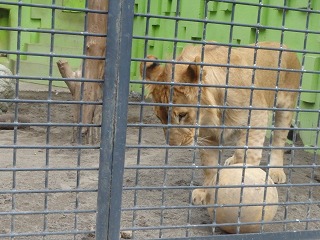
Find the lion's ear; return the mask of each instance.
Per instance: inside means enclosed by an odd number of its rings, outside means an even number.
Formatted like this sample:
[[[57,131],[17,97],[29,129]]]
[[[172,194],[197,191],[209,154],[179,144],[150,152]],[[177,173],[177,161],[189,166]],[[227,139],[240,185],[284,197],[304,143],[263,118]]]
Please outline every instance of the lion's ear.
[[[198,83],[199,81],[201,70],[201,65],[199,63],[201,62],[201,58],[198,56],[196,56],[194,60],[194,63],[196,64],[190,64],[187,69],[187,74],[189,79],[191,83]],[[205,73],[204,69],[202,67],[202,77],[204,77]]]
[[[164,67],[162,66],[156,61],[157,59],[155,56],[150,55],[146,57],[152,61],[141,62],[140,65],[140,73],[141,77],[146,79],[148,81],[166,81]],[[161,102],[158,95],[160,94],[160,97],[167,88],[167,86],[163,85],[150,84],[146,84],[146,87],[148,91],[148,95],[147,96],[151,95],[153,99],[153,101],[157,102]]]
[[[140,73],[141,77],[145,77],[146,80],[157,81],[156,77],[159,76],[162,71],[163,70],[161,65],[157,62],[151,60],[156,60],[158,59],[154,56],[150,55],[146,57],[152,61],[141,62],[140,65]],[[145,70],[145,75],[144,73]]]

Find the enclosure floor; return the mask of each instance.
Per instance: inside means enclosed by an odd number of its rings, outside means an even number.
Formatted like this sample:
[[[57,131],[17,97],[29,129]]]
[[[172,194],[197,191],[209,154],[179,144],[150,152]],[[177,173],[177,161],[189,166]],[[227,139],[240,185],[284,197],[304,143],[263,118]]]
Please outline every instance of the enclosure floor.
[[[186,234],[186,229],[181,228],[162,230],[148,230],[149,227],[168,226],[178,226],[192,224],[211,223],[206,209],[200,208],[191,210],[171,208],[162,211],[158,210],[123,211],[122,216],[122,228],[131,227],[146,227],[146,230],[136,231],[134,235],[135,239],[143,239],[163,237],[206,236],[212,234],[211,228],[206,226],[202,227],[190,228]],[[42,194],[31,193],[15,194],[13,199],[12,194],[0,194],[0,212],[10,212],[14,204],[16,211],[42,211],[46,208],[51,211],[74,210],[77,204],[77,210],[96,210],[96,193],[98,178],[97,171],[90,171],[82,170],[78,177],[80,189],[92,189],[93,192],[76,194],[71,192]],[[70,168],[78,165],[84,168],[98,168],[99,149],[85,150],[36,149],[26,148],[17,150],[0,148],[0,168],[8,168],[13,167],[13,160],[15,155],[17,168],[43,168],[47,165],[53,168]],[[41,214],[17,215],[13,219],[15,232],[41,232],[44,228],[49,231],[91,230],[95,228],[95,213],[58,213],[45,215]],[[134,170],[126,169],[124,176],[124,187],[144,186],[155,187],[163,186],[164,182],[168,186],[189,186],[193,173],[195,178],[194,184],[200,184],[202,180],[201,170],[193,171],[184,169],[166,170],[162,169]],[[72,131],[71,127],[53,127],[49,128],[33,126],[29,129],[18,130],[14,141],[14,130],[0,130],[0,145],[11,145],[15,144],[21,146],[44,146],[48,141],[51,146],[72,146],[70,139]],[[157,190],[123,191],[123,208],[141,207],[180,206],[190,206],[190,190]],[[290,230],[320,229],[319,222],[311,222],[307,225],[303,220],[310,219],[320,219],[320,210],[318,204],[306,205],[293,204],[289,206],[279,206],[275,221],[285,219],[293,222],[285,225],[280,223],[265,226],[264,231],[278,232],[285,229]],[[165,161],[166,150],[156,149],[146,149],[139,151],[140,159],[136,158],[139,150],[130,148],[126,152],[126,167],[135,166],[138,160],[140,165],[147,166],[190,166],[192,162],[193,150],[168,150],[168,162]],[[149,145],[164,144],[163,130],[159,128],[143,128],[140,141],[138,137],[139,128],[130,127],[127,131],[127,145],[139,143]],[[320,201],[320,189],[313,189],[313,196],[309,195],[310,187],[300,187],[278,188],[280,202],[299,202]],[[16,189],[24,190],[45,189],[45,171],[17,171],[15,175]],[[76,189],[77,171],[49,171],[48,176],[48,189],[69,190]],[[21,103],[19,107],[19,113],[27,116],[32,123],[47,123],[47,104],[35,103]],[[50,122],[63,123],[72,123],[71,105],[67,104],[60,105],[50,104]],[[311,168],[298,168],[286,173],[291,176],[291,184],[310,183]],[[297,149],[294,153],[293,165],[311,165],[314,155]],[[29,91],[19,92],[19,99],[28,99],[47,100],[49,95],[46,91]],[[1,172],[0,189],[5,190],[11,190],[13,185],[13,171],[5,172]],[[8,215],[0,215],[0,233],[10,233],[12,217]],[[129,106],[128,115],[128,123],[139,123],[140,106]],[[143,123],[159,123],[152,111],[152,107],[144,107],[143,112]],[[66,91],[57,91],[52,94],[52,98],[56,100],[71,100],[70,94]],[[71,235],[48,236],[44,239],[75,239]],[[82,240],[93,239],[95,236],[79,234],[76,238]],[[33,236],[14,239],[43,239],[42,237]],[[285,164],[290,163],[290,154],[286,154]],[[225,151],[224,159],[232,153]],[[263,157],[264,161],[269,153],[265,152]],[[223,234],[218,229],[214,234]],[[197,160],[196,164],[200,164],[196,153]],[[47,198],[47,206],[44,205]]]
[[[20,81],[19,84],[19,90],[23,92],[27,91],[38,92],[44,92],[48,91],[49,86],[48,85],[40,84],[30,83],[26,81]],[[68,88],[66,87],[62,87],[52,86],[52,91],[55,92],[65,92],[65,93],[69,92]]]

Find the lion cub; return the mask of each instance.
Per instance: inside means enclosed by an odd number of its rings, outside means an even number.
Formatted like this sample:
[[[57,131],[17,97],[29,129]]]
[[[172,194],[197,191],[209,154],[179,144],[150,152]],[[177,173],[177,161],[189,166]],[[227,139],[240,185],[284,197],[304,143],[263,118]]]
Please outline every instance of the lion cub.
[[[296,102],[300,79],[300,71],[301,67],[296,54],[277,43],[269,42],[259,43],[259,48],[231,48],[215,45],[199,46],[188,46],[184,48],[180,56],[176,59],[178,63],[174,64],[167,63],[163,66],[159,64],[154,56],[147,56],[150,61],[140,63],[140,73],[146,80],[160,82],[156,84],[149,83],[147,87],[154,102],[165,104],[154,107],[155,115],[165,124],[179,125],[183,127],[164,127],[165,134],[169,131],[169,144],[178,146],[182,145],[215,146],[223,145],[231,139],[237,147],[232,157],[225,161],[225,165],[244,162],[259,166],[262,155],[262,149],[268,124],[268,111],[275,110],[274,127],[272,142],[274,147],[271,151],[270,165],[276,168],[269,168],[269,173],[275,183],[283,183],[287,180],[283,168],[283,149],[291,122]],[[213,147],[200,150],[201,164],[205,166],[217,166],[219,157],[219,150]],[[216,173],[216,169],[209,168],[204,170],[204,186],[209,185]],[[204,189],[196,189],[193,193],[195,201],[204,197]],[[169,108],[167,103],[178,104]],[[170,87],[171,82],[177,83]],[[201,126],[198,129],[192,126]]]

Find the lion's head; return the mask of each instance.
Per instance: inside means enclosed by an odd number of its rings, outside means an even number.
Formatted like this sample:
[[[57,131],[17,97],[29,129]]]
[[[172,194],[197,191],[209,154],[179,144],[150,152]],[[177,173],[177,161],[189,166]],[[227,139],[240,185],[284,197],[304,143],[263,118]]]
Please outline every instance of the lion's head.
[[[163,124],[167,125],[168,121],[173,125],[181,125],[181,127],[165,127],[164,129],[165,137],[168,132],[169,134],[169,144],[178,146],[183,145],[189,145],[193,144],[196,130],[193,126],[200,121],[201,116],[197,114],[198,110],[197,105],[199,101],[198,97],[200,88],[196,84],[205,79],[206,72],[200,65],[200,56],[191,56],[193,60],[184,59],[180,56],[176,61],[183,62],[188,62],[188,64],[173,64],[168,63],[164,65],[160,65],[155,56],[148,56],[149,61],[140,63],[140,72],[142,77],[149,81],[155,82],[147,85],[148,91],[154,102],[163,104],[163,106],[155,106],[154,109],[156,115]],[[169,108],[170,102],[174,105]],[[203,87],[201,91],[206,91]],[[172,84],[174,81],[175,85]]]

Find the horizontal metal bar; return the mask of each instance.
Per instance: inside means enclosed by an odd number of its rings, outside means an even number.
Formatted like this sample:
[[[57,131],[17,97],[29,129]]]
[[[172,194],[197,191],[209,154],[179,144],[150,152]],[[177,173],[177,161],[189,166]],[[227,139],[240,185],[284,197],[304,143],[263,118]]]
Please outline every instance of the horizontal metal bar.
[[[305,131],[320,131],[320,129],[308,128],[294,128],[272,127],[274,126],[266,127],[244,126],[230,126],[198,125],[185,125],[163,124],[149,124],[139,123],[135,124],[133,123],[126,126],[129,128],[185,128],[189,128],[202,129],[206,128],[215,129],[233,129],[237,130],[241,129],[246,130],[270,130],[274,131],[281,130],[293,130],[298,132]],[[40,123],[36,122],[28,123],[24,123],[17,121],[16,123],[15,121],[11,123],[4,122],[0,122],[0,127],[6,126],[15,127],[49,127],[47,126],[54,127],[101,127],[101,124],[95,124],[73,123],[57,123],[53,122],[49,123]]]
[[[13,167],[9,167],[7,168],[0,168],[0,172],[21,172],[26,171],[30,172],[37,171],[43,172],[48,171],[52,172],[55,171],[97,171],[100,169],[98,168],[80,167],[75,167],[57,168],[52,167],[36,168],[23,168]]]
[[[252,187],[250,188],[259,187],[279,187],[277,188],[284,187],[320,187],[320,182],[315,182],[317,183],[290,183],[288,184],[284,183],[270,184],[259,184],[253,185],[255,184],[237,185],[228,185],[220,186],[222,185],[204,186],[135,186],[131,187],[127,186],[123,187],[124,192],[125,191],[138,191],[143,190],[141,191],[150,190],[182,190],[180,189],[187,190],[191,190],[199,188],[206,189],[213,189],[218,188],[216,189],[227,188],[231,188]]]
[[[245,2],[241,2],[234,0],[214,0],[216,2],[229,3],[237,5],[254,6],[261,8],[272,8],[278,10],[290,10],[298,12],[311,13],[320,14],[320,11],[318,10],[309,9],[303,8],[298,8],[287,6],[274,5],[262,3]],[[135,16],[140,16],[139,13],[135,13]],[[213,0],[210,1],[207,2],[212,2]]]
[[[28,194],[32,193],[36,194],[49,193],[78,193],[93,192],[97,192],[97,189],[55,189],[49,190],[51,189],[43,189],[25,190],[20,190],[14,189],[12,190],[0,190],[0,194]]]
[[[138,39],[149,40],[161,40],[166,42],[189,43],[193,45],[210,46],[218,46],[232,48],[250,49],[255,50],[266,50],[275,51],[288,52],[292,52],[307,53],[308,50],[304,49],[301,49],[297,50],[289,48],[285,48],[280,45],[280,47],[274,47],[262,46],[264,45],[260,46],[258,41],[257,44],[240,44],[229,42],[219,42],[207,40],[189,40],[173,38],[172,39],[168,38],[155,38],[152,36],[137,36]],[[146,59],[144,58],[132,58],[132,60],[136,61],[139,59]],[[316,52],[316,53],[320,53],[320,52]],[[155,60],[156,62],[156,59],[152,59]],[[195,64],[194,61],[193,64]]]
[[[292,7],[288,6],[272,5],[259,2],[260,3],[246,2],[239,2],[235,0],[215,0],[213,1],[224,3],[229,3],[238,5],[255,6],[261,8],[272,8],[278,10],[283,10],[287,11],[289,10],[298,12],[311,13],[320,14],[320,11],[311,9],[303,8]]]
[[[260,30],[277,30],[283,32],[305,33],[308,34],[318,34],[319,32],[320,31],[306,29],[304,30],[297,29],[291,28],[287,28],[283,26],[281,27],[276,27],[267,25],[255,24],[248,24],[240,23],[233,21],[218,21],[210,19],[188,18],[187,17],[169,16],[159,15],[147,13],[136,13],[135,16],[140,17],[159,19],[164,19],[176,21],[183,21],[195,23],[216,24],[241,27],[256,28]]]
[[[95,105],[102,105],[102,102],[100,101],[86,101],[80,100],[76,101],[74,100],[70,100],[66,101],[49,99],[45,100],[39,100],[21,99],[3,99],[3,102],[18,103],[29,103],[48,104],[56,104],[60,105],[62,104],[66,105],[70,104]]]
[[[130,170],[148,170],[152,169],[153,170],[160,169],[164,170],[165,169],[170,170],[181,169],[179,170],[186,169],[259,169],[257,168],[262,169],[266,171],[267,170],[271,168],[275,168],[294,169],[315,169],[320,168],[320,165],[315,164],[309,165],[290,165],[278,166],[274,166],[268,165],[270,166],[260,165],[255,166],[251,165],[246,165],[246,164],[242,166],[227,165],[227,166],[223,165],[209,166],[202,166],[193,164],[188,166],[186,165],[183,166],[157,165],[148,166],[144,165],[129,165],[125,166],[125,169]]]
[[[131,123],[127,124],[128,129],[129,128],[131,127],[136,128],[150,128],[148,127],[155,128],[189,128],[202,129],[206,128],[215,129],[228,129],[241,130],[239,129],[248,130],[270,130],[274,131],[281,130],[291,130],[299,132],[304,131],[313,131],[317,132],[320,131],[320,129],[310,128],[291,128],[268,126],[270,127],[258,127],[247,125],[249,126],[227,126],[223,125],[219,126],[215,125],[188,125],[166,124],[148,124],[144,123],[140,122],[142,123]]]
[[[183,205],[173,206],[167,206],[169,205],[163,206],[152,207],[146,206],[137,206],[124,208],[120,209],[124,212],[125,211],[146,211],[167,210],[172,210],[183,209],[187,210],[191,209],[208,208],[215,208],[234,207],[238,207],[259,206],[297,206],[304,205],[302,206],[311,205],[319,205],[320,201],[316,201],[314,202],[287,202],[269,203],[265,203],[257,204],[259,203],[251,204],[243,204],[245,203],[223,205],[221,204],[217,204],[197,205],[190,205],[192,204],[181,206]]]
[[[80,150],[89,149],[93,150],[94,149],[100,149],[100,146],[98,145],[90,145],[92,146],[84,145],[79,145],[75,146],[71,145],[70,146],[64,145],[13,145],[7,144],[9,145],[0,145],[0,149],[42,149],[56,149],[60,150],[75,149]]]
[[[319,74],[320,72],[320,71],[316,71],[296,69],[292,69],[277,67],[278,68],[272,67],[266,67],[255,65],[237,65],[229,63],[224,64],[216,63],[209,63],[205,62],[199,63],[182,61],[170,60],[163,60],[155,59],[151,61],[153,62],[162,63],[168,63],[174,65],[179,65],[192,64],[201,66],[206,67],[225,67],[229,69],[233,68],[238,69],[242,69],[257,70],[263,70],[281,72],[287,72],[306,73],[310,73]],[[136,61],[143,62],[150,62],[150,59],[141,58],[137,58]],[[202,84],[194,84],[192,85],[198,86],[202,86]],[[164,82],[168,84],[171,82]],[[254,86],[251,87],[254,89]]]
[[[145,80],[141,79],[143,80],[131,80],[130,82],[131,84],[148,85],[172,86],[182,86],[195,87],[202,88],[206,87],[211,88],[235,89],[259,90],[264,90],[276,92],[280,92],[284,91],[286,92],[307,93],[320,93],[320,90],[316,90],[296,89],[292,89],[276,87],[272,88],[265,87],[247,86],[230,85],[224,84],[225,85],[219,84],[215,84],[197,83],[199,84],[190,83],[174,82],[174,79],[170,82],[153,81]],[[319,73],[317,72],[313,74],[320,74],[320,70]]]
[[[237,65],[230,63],[223,64],[219,63],[213,63],[201,62],[197,63],[188,61],[182,61],[173,59],[173,60],[153,59],[152,58],[152,62],[161,63],[165,63],[175,65],[181,65],[192,64],[201,66],[206,67],[225,67],[230,69],[231,68],[237,68],[253,70],[264,70],[280,72],[295,72],[304,73],[307,71],[305,70],[297,69],[293,69],[277,67],[265,67],[257,65],[241,65],[237,64]],[[146,58],[137,58],[134,60],[141,62],[150,62],[150,59]],[[320,71],[316,71],[315,73],[320,73]],[[203,85],[201,84],[193,84],[196,85]]]
[[[38,236],[42,236],[65,235],[72,235],[89,234],[93,234],[96,232],[93,230],[77,230],[79,229],[72,231],[62,231],[50,232],[46,231],[38,232],[32,232],[14,233],[8,233],[6,234],[0,233],[0,238],[9,237],[13,238],[16,237],[23,237]]]
[[[138,145],[130,144],[132,145],[127,145],[126,148],[131,149],[183,149],[215,149],[219,150],[228,149],[243,149],[247,150],[250,149],[261,149],[270,150],[274,149],[281,150],[309,150],[316,151],[320,150],[320,146],[288,146],[284,147],[272,146],[260,146],[262,147],[254,146],[219,146],[209,145],[211,146],[203,145],[188,145],[184,146],[162,145]]]
[[[214,42],[206,40],[189,40],[174,38],[167,38],[148,36],[136,36],[133,36],[133,39],[140,40],[152,40],[168,42],[173,43],[185,43],[194,44],[211,45],[215,45],[231,47],[239,47],[244,48],[259,49],[272,50],[276,50],[276,48],[272,48],[259,46],[242,44],[232,43],[231,42],[227,43],[222,43]],[[304,53],[307,54],[320,54],[320,53],[319,51],[302,49],[297,50],[293,49],[281,49],[281,51],[286,52]]]
[[[0,210],[0,216],[12,216],[29,215],[46,215],[53,214],[51,215],[58,214],[83,214],[96,213],[96,210],[83,210],[76,209],[72,210],[53,210],[35,211],[21,211],[5,212],[1,212]]]
[[[101,124],[92,124],[74,123],[35,123],[24,123],[16,122],[10,123],[4,122],[0,122],[0,128],[3,127],[101,127]]]
[[[232,237],[232,240],[280,240],[278,239],[285,240],[319,240],[320,232],[320,230],[310,230],[308,231],[289,231],[281,232],[267,233],[265,232],[257,234],[253,233],[241,234],[235,234],[229,235],[231,234],[221,235],[202,236],[192,237],[188,237],[189,240],[230,240]],[[162,238],[161,236],[161,240],[184,240],[187,238]],[[143,230],[141,229],[129,229],[132,230]],[[154,240],[158,240],[158,238],[153,238]],[[202,225],[197,226],[202,228]],[[190,226],[188,225],[187,229]],[[122,230],[126,231],[126,229]]]
[[[188,149],[192,150],[201,149],[215,149],[219,150],[228,149],[265,149],[269,150],[273,149],[284,150],[306,150],[319,151],[320,147],[314,146],[303,146],[305,147],[297,146],[278,147],[276,146],[264,146],[260,147],[252,146],[213,146],[215,145],[205,146],[192,145],[184,146],[162,145],[127,145],[126,148],[131,149]],[[15,145],[10,144],[6,145],[0,145],[0,149],[58,149],[62,150],[71,149],[76,149],[80,150],[89,149],[99,149],[99,145],[93,145],[89,146],[85,145],[79,145],[75,146],[71,145],[70,146],[66,145]]]
[[[249,125],[247,126],[235,126],[215,125],[185,125],[169,124],[171,123],[165,124],[160,123],[158,124],[153,124],[140,122],[138,123],[128,123],[127,126],[129,128],[169,128],[167,129],[174,128],[189,128],[202,129],[206,128],[215,129],[232,129],[237,130],[241,129],[246,130],[270,130],[274,131],[281,130],[291,130],[299,132],[304,131],[309,131],[316,132],[320,131],[320,129],[314,128],[305,128],[301,127],[297,128],[276,127],[272,126],[264,127],[258,127]],[[318,113],[318,109],[313,112]],[[305,112],[303,111],[298,111],[301,112]],[[155,105],[153,106],[157,106],[159,105]],[[285,110],[280,110],[283,111]]]
[[[4,75],[0,76],[0,78],[12,79],[16,79],[21,80],[23,81],[20,82],[27,82],[23,80],[33,80],[39,81],[46,80],[50,81],[71,82],[69,81],[76,82],[80,82],[78,83],[86,82],[101,83],[101,80],[99,79],[80,78],[65,78],[59,77],[45,76],[47,77],[41,76],[32,76],[20,75],[21,74],[17,75],[6,76]]]
[[[131,227],[121,228],[122,231],[130,231],[145,230],[143,231],[152,230],[178,229],[193,228],[209,227],[230,226],[243,226],[248,225],[253,223],[254,222],[246,223],[242,222],[237,224],[233,223],[226,223],[214,224],[216,223],[208,224],[193,224],[183,225],[179,225],[163,226],[165,225],[160,226],[156,226],[136,227]],[[277,220],[270,222],[257,222],[262,225],[269,224],[277,225],[275,224],[281,224],[288,223],[286,224],[299,222],[301,223],[312,222],[316,222],[320,221],[320,219],[301,220],[295,219],[293,220],[284,220],[286,221],[281,220]],[[226,239],[230,239],[230,234],[226,234],[228,235],[215,235],[215,237],[225,236],[229,237]],[[243,234],[235,235],[237,234],[232,234],[232,240],[234,240],[233,236],[240,236]],[[258,233],[260,234],[251,234],[252,237],[258,235],[263,233]],[[256,238],[250,238],[248,239],[252,239],[256,240]],[[310,238],[312,239],[316,239],[318,240],[318,238]],[[214,236],[209,236],[212,237],[208,239],[210,239]],[[281,239],[279,238],[274,238],[277,239]],[[187,239],[191,239],[193,238],[189,238]],[[197,238],[194,239],[198,239],[198,236]],[[314,231],[317,232],[319,231]]]
[[[100,60],[104,60],[104,58],[98,56],[80,55],[61,54],[58,54],[53,52],[49,53],[31,52],[17,51],[5,50],[1,50],[0,53],[21,56],[19,55],[28,56],[35,56],[44,57],[63,58],[68,58],[85,59]]]
[[[219,105],[215,105],[217,106],[211,105],[205,105],[197,104],[199,105],[189,104],[183,104],[165,103],[144,102],[132,102],[129,104],[133,105],[144,106],[154,106],[175,107],[183,107],[200,108],[211,109],[209,108],[220,109],[230,109],[249,110],[251,111],[256,110],[277,111],[299,112],[312,112],[319,113],[320,111],[319,109],[302,109],[298,108],[292,109],[288,108],[268,107],[264,107],[244,106],[229,106],[223,105],[225,106]]]

